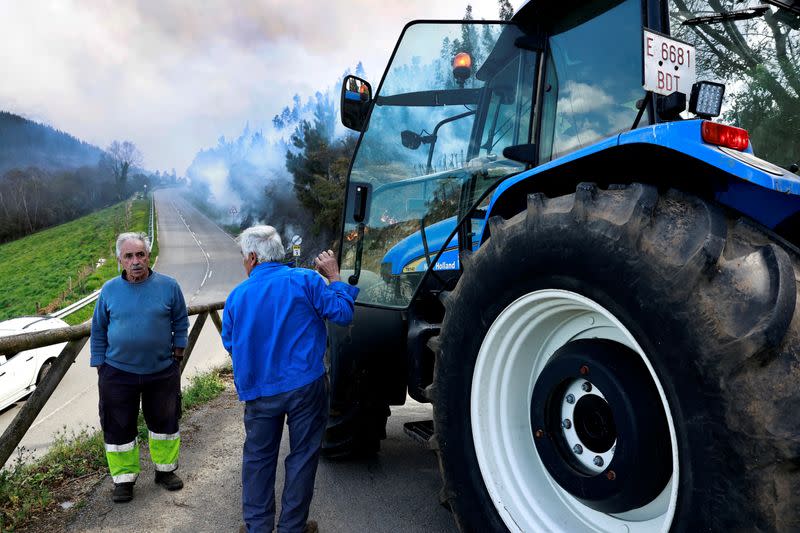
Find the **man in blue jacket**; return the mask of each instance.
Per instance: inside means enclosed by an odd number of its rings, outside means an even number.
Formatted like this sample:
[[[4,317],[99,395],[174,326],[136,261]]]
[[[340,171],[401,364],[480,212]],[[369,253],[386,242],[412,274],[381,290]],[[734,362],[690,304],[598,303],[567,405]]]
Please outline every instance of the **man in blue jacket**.
[[[149,267],[150,242],[144,233],[122,233],[116,241],[116,253],[123,270],[121,276],[105,282],[95,307],[91,330],[91,366],[98,368],[99,410],[108,464],[114,484],[113,502],[129,502],[133,496],[133,486],[140,472],[137,422],[140,402],[149,433],[149,449],[156,471],[155,481],[169,490],[180,490],[184,482],[173,472],[177,469],[180,443],[179,422],[181,410],[179,361],[187,344],[188,316],[182,292],[175,279],[153,271]]]
[[[280,237],[272,226],[255,226],[245,230],[238,238],[248,278],[232,291],[225,303],[222,334],[223,346],[232,355],[234,380],[240,400],[245,402],[244,421],[246,435],[243,451],[242,482],[243,530],[249,532],[269,532],[273,530],[275,518],[275,474],[284,421],[288,420],[291,450],[285,461],[285,481],[278,529],[280,533],[316,532],[316,522],[307,520],[312,497],[320,447],[328,416],[328,386],[323,359],[326,348],[326,319],[343,326],[351,322],[358,289],[341,282],[338,265],[332,251],[323,252],[315,260],[318,272],[281,264],[285,252]]]

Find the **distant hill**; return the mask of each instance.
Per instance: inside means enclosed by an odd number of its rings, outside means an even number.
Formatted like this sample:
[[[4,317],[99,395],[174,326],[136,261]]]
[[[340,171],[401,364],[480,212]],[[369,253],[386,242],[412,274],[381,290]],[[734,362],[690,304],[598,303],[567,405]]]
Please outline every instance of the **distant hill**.
[[[45,125],[34,122],[9,112],[0,111],[0,176],[11,169],[23,169],[29,167],[37,167],[44,170],[60,170],[73,169],[83,166],[95,166],[104,152],[97,147],[82,141],[66,133]]]

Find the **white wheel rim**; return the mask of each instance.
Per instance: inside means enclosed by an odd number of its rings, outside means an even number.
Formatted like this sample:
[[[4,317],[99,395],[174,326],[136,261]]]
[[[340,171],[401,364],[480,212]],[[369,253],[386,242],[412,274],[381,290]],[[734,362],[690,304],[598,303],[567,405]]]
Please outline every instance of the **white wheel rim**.
[[[679,468],[675,428],[664,391],[651,364],[629,331],[606,309],[589,298],[565,290],[542,290],[530,293],[516,300],[500,313],[487,332],[477,358],[471,390],[471,420],[475,451],[484,482],[497,511],[510,531],[559,531],[643,532],[669,531],[676,506]],[[642,508],[616,515],[601,513],[581,503],[557,484],[539,458],[531,429],[530,401],[536,379],[556,350],[571,340],[592,338],[610,339],[629,347],[641,356],[655,383],[668,421],[672,453],[672,477],[660,495]]]

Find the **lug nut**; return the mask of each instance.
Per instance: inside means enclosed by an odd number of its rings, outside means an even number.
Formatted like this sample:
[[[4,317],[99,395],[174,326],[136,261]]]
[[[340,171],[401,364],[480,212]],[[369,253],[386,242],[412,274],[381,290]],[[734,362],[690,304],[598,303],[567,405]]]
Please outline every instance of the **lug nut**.
[[[566,429],[570,429],[572,426],[572,424],[570,420],[568,419],[564,419],[562,422],[562,428]]]
[[[578,455],[582,454],[583,453],[583,449],[581,445],[580,444],[576,444],[573,448],[573,452]]]
[[[612,481],[616,479],[616,475],[614,471],[612,470],[610,470],[606,472],[606,475],[607,479]]]
[[[587,365],[582,365],[579,370],[581,375],[585,375],[589,373],[589,369]]]
[[[595,456],[593,460],[594,465],[599,467],[603,466],[604,462],[603,458],[599,456]]]
[[[535,437],[537,438],[541,438],[544,434],[543,430],[539,429],[538,428],[535,432]]]
[[[575,403],[575,399],[574,395],[570,393],[565,398],[567,403],[571,404]]]
[[[581,387],[583,391],[588,393],[589,392],[592,390],[592,384],[587,381],[588,382],[584,382]]]

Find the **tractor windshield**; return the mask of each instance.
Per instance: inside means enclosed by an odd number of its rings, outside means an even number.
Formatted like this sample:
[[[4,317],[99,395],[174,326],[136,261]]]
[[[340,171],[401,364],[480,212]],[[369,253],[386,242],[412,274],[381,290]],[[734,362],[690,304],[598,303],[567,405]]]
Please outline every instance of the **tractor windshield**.
[[[510,23],[420,23],[409,25],[403,35],[377,95],[368,126],[354,159],[349,181],[371,184],[372,192],[362,245],[359,302],[400,308],[406,306],[426,269],[459,270],[455,237],[447,246],[455,252],[434,265],[429,264],[455,226],[458,215],[496,180],[525,168],[523,164],[503,158],[504,147],[531,142],[532,102],[538,53],[517,46],[515,42],[525,34]],[[344,224],[342,271],[354,270],[356,260],[358,232],[355,224]]]

